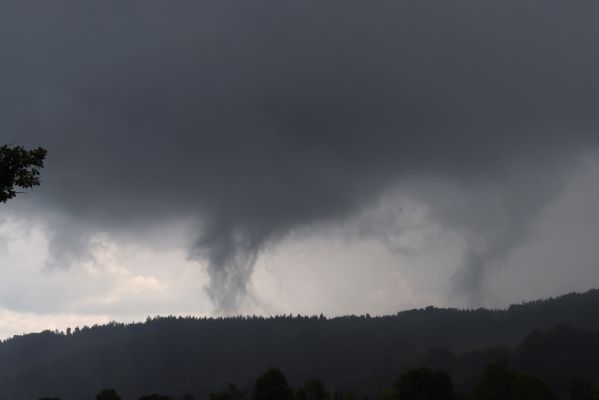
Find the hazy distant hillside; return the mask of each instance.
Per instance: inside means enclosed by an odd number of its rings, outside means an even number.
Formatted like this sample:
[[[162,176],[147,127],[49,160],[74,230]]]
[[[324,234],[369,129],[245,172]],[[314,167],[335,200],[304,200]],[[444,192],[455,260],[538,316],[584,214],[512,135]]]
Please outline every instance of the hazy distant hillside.
[[[467,383],[475,369],[488,358],[497,357],[511,350],[517,355],[514,362],[537,368],[542,375],[555,356],[543,358],[552,349],[551,340],[599,343],[597,336],[580,330],[599,331],[599,289],[582,294],[569,294],[558,298],[515,305],[506,310],[463,310],[430,308],[408,311],[385,317],[353,316],[328,319],[321,317],[299,317],[203,319],[166,317],[153,319],[140,324],[111,324],[73,330],[68,333],[45,332],[18,336],[0,343],[0,399],[29,400],[50,395],[70,399],[83,399],[106,387],[115,387],[128,399],[153,391],[174,394],[191,393],[201,400],[230,381],[244,387],[269,366],[276,366],[286,373],[293,385],[307,378],[319,377],[330,387],[369,393],[384,389],[405,367],[426,364],[454,371],[462,381]],[[560,330],[530,335],[535,329],[550,329],[557,325],[567,325],[577,331]]]

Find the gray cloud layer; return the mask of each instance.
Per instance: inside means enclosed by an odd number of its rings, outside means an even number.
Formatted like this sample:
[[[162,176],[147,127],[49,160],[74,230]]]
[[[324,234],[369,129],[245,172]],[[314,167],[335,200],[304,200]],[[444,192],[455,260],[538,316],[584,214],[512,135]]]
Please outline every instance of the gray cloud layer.
[[[451,182],[461,195],[451,199],[450,192],[419,194],[441,220],[482,240],[471,245],[459,288],[479,288],[484,270],[525,237],[528,224],[558,190],[565,170],[581,153],[597,145],[599,52],[597,48],[599,5],[594,2],[526,1],[416,1],[365,3],[361,1],[266,1],[238,2],[221,0],[201,2],[4,2],[0,10],[0,46],[2,50],[0,113],[2,141],[45,146],[50,151],[42,189],[26,199],[28,209],[60,215],[64,225],[54,239],[55,253],[80,256],[86,235],[95,231],[134,230],[171,220],[193,219],[199,228],[190,255],[208,261],[212,283],[210,294],[223,310],[232,309],[243,295],[255,259],[262,248],[296,229],[314,223],[337,221],[355,213],[406,178]]]

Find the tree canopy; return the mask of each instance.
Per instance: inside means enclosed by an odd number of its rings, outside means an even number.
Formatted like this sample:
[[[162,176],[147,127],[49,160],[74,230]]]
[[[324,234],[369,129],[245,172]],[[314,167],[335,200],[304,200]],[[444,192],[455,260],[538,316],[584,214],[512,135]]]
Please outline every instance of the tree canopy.
[[[557,398],[577,400],[598,400],[599,354],[599,289],[514,306],[507,310],[456,310],[429,308],[402,312],[395,315],[369,318],[360,316],[331,318],[278,316],[274,317],[152,317],[143,322],[127,324],[114,322],[104,325],[76,327],[64,332],[50,331],[17,336],[0,342],[0,399],[29,400],[52,396],[64,399],[94,399],[90,394],[102,388],[116,388],[123,399],[132,400],[154,393],[181,400],[180,394],[189,393],[197,399],[226,400],[268,400],[293,398],[290,386],[296,386],[297,399],[312,400],[362,400],[366,395],[372,400],[397,400],[398,393],[392,385],[400,375],[414,368],[427,368],[433,371],[447,371],[459,396],[469,395],[468,399],[524,399],[552,398],[537,378],[548,385]],[[411,393],[429,394],[416,390],[430,373],[413,374],[406,387],[414,389]],[[268,364],[281,369],[262,381],[253,393],[255,378],[264,373]],[[323,386],[316,382],[298,384],[314,377],[321,378]],[[280,370],[289,373],[289,381],[280,376]],[[236,386],[220,386],[226,382],[233,382]],[[495,361],[505,359],[506,366]],[[438,374],[430,379],[439,382]]]
[[[323,382],[319,379],[315,378],[306,381],[303,386],[297,390],[296,397],[297,400],[326,400],[330,399],[330,394],[327,390]]]
[[[435,371],[428,368],[420,368],[418,369],[412,369],[403,374],[394,384],[397,396],[397,400],[454,400],[457,398],[453,383],[447,372],[443,371]]]
[[[293,390],[288,384],[286,377],[281,371],[275,368],[269,368],[263,375],[256,380],[252,394],[252,400],[291,400],[293,397]]]
[[[40,147],[31,150],[27,150],[21,146],[3,145],[0,148],[0,202],[5,202],[10,199],[15,197],[17,193],[16,188],[31,188],[40,184],[40,169],[44,167],[44,162],[47,152],[44,148]]]
[[[555,400],[555,396],[549,386],[548,386],[538,378],[528,373],[508,370],[508,360],[498,360],[488,364],[478,385],[474,388],[473,395],[473,399],[478,400],[518,400],[522,399],[533,400]]]
[[[96,400],[122,400],[121,398],[114,389],[105,389],[96,395]]]

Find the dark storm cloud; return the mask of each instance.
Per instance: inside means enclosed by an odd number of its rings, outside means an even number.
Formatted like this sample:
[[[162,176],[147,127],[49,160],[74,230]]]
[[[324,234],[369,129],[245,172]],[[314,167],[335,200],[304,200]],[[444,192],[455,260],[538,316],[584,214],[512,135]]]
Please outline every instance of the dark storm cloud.
[[[597,48],[599,6],[595,2],[521,1],[437,1],[367,2],[267,1],[220,1],[196,2],[3,2],[0,11],[0,47],[2,51],[0,110],[2,141],[47,146],[49,155],[42,188],[26,200],[39,210],[65,215],[74,226],[63,228],[55,241],[64,253],[65,238],[86,236],[83,232],[133,230],[177,219],[194,219],[200,227],[190,255],[209,261],[212,296],[223,309],[232,308],[243,294],[256,256],[264,246],[307,224],[340,220],[366,206],[406,176],[423,176],[453,182],[467,193],[488,186],[498,199],[499,218],[508,218],[501,234],[489,234],[483,251],[472,250],[462,283],[476,287],[487,259],[510,250],[515,231],[522,232],[559,186],[559,172],[552,183],[544,186],[546,174],[562,170],[573,158],[596,144],[599,55]],[[462,215],[456,223],[481,233],[476,221],[490,210],[480,205],[480,212]],[[539,172],[513,186],[514,168]],[[443,199],[427,199],[447,221],[455,217],[443,211]]]

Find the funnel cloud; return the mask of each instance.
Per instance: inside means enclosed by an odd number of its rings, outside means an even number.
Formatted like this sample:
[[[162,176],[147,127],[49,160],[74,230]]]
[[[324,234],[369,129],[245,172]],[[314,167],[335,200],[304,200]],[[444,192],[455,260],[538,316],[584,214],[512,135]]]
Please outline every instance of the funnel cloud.
[[[167,3],[152,0],[102,3],[37,2],[35,8],[20,2],[4,2],[0,9],[1,43],[4,61],[1,70],[0,118],[2,142],[47,147],[48,157],[40,189],[10,207],[11,213],[64,223],[54,229],[50,249],[53,267],[68,266],[73,258],[86,257],[86,238],[98,232],[136,236],[138,232],[177,220],[190,223],[188,256],[206,265],[210,280],[208,294],[222,312],[233,312],[246,297],[254,265],[261,252],[305,228],[340,223],[365,210],[391,191],[399,191],[428,209],[430,218],[466,237],[463,266],[453,280],[457,291],[467,293],[476,303],[489,270],[527,240],[530,225],[558,194],[581,158],[595,151],[598,143],[599,52],[597,48],[599,4],[592,2],[565,3],[553,0],[464,1],[340,2],[216,1]]]

